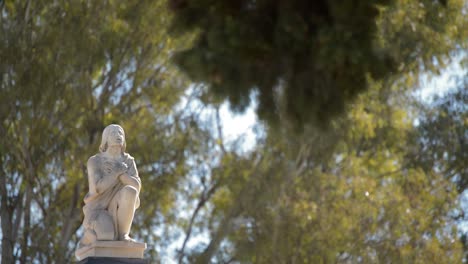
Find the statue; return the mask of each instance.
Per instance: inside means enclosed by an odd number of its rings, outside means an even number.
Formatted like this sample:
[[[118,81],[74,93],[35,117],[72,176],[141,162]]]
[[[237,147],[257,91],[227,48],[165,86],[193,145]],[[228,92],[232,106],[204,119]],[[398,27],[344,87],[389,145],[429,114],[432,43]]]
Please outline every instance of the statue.
[[[103,132],[101,145],[99,146],[100,153],[90,157],[87,163],[89,190],[88,194],[84,198],[85,205],[83,209],[85,217],[82,225],[84,228],[84,234],[79,243],[78,250],[99,241],[122,241],[136,243],[129,235],[135,211],[140,206],[139,194],[141,187],[141,183],[135,163],[134,158],[125,152],[126,145],[124,129],[118,125],[113,124],[106,127]]]

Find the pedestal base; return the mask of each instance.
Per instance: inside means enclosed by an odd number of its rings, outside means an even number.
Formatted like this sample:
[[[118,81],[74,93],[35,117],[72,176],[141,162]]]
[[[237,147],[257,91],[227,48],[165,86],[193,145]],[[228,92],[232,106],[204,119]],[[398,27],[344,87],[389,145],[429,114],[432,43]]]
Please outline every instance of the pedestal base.
[[[97,241],[89,245],[76,250],[75,254],[78,260],[83,260],[89,257],[100,257],[113,258],[142,259],[144,251],[146,248],[146,243],[131,242],[121,241]],[[121,262],[124,263],[146,263],[144,262]],[[82,262],[85,263],[102,263],[100,262]],[[104,263],[112,263],[110,262],[101,262]],[[119,261],[114,263],[120,263]]]
[[[149,261],[143,259],[127,258],[120,258],[100,257],[88,257],[77,263],[80,264],[149,264]]]

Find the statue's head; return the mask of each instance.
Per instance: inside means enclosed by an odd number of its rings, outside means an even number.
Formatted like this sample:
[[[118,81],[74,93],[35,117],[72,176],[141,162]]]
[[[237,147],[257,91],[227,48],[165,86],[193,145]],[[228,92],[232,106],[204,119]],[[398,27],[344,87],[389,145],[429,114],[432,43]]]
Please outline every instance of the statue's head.
[[[111,124],[104,129],[102,136],[102,140],[99,149],[101,152],[105,152],[109,146],[113,146],[117,145],[121,146],[121,150],[123,154],[126,148],[125,133],[122,127],[118,125],[114,124]]]

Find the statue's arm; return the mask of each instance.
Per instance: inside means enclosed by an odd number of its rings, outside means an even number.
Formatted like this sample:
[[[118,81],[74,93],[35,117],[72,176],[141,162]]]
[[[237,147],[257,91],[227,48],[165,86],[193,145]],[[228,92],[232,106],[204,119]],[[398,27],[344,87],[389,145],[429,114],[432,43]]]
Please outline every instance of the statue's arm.
[[[96,193],[102,193],[115,184],[115,177],[112,177],[112,175],[104,175],[103,171],[100,167],[100,163],[97,158],[98,157],[91,157],[88,161],[87,165],[88,171],[88,175],[89,179],[90,189],[94,189]]]
[[[122,174],[120,178],[120,179],[125,185],[129,185],[135,187],[139,192],[141,188],[141,181],[138,179],[134,177],[130,176],[127,174]]]
[[[121,175],[120,179],[124,184],[134,186],[139,192],[141,188],[141,181],[138,175],[138,171],[137,171],[135,162],[132,159],[132,163],[129,168],[128,173],[126,173]]]

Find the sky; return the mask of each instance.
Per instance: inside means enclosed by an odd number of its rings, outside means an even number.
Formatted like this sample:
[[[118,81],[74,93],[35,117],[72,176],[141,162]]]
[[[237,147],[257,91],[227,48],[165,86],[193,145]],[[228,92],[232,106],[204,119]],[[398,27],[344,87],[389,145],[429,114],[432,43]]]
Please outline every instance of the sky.
[[[234,113],[228,109],[230,108],[229,103],[224,103],[220,110],[220,115],[222,120],[223,132],[223,138],[229,142],[238,139],[242,137],[243,141],[241,144],[241,149],[244,151],[248,151],[252,149],[255,145],[256,138],[254,130],[255,126],[258,122],[258,120],[255,111],[255,105],[249,107],[244,113],[240,114]]]
[[[462,78],[468,74],[468,69],[463,69],[461,65],[462,57],[461,56],[454,59],[454,60],[445,70],[441,71],[441,75],[425,74],[420,78],[420,88],[416,94],[423,101],[430,101],[432,96],[437,95],[442,95],[452,88],[456,87],[457,78]]]

